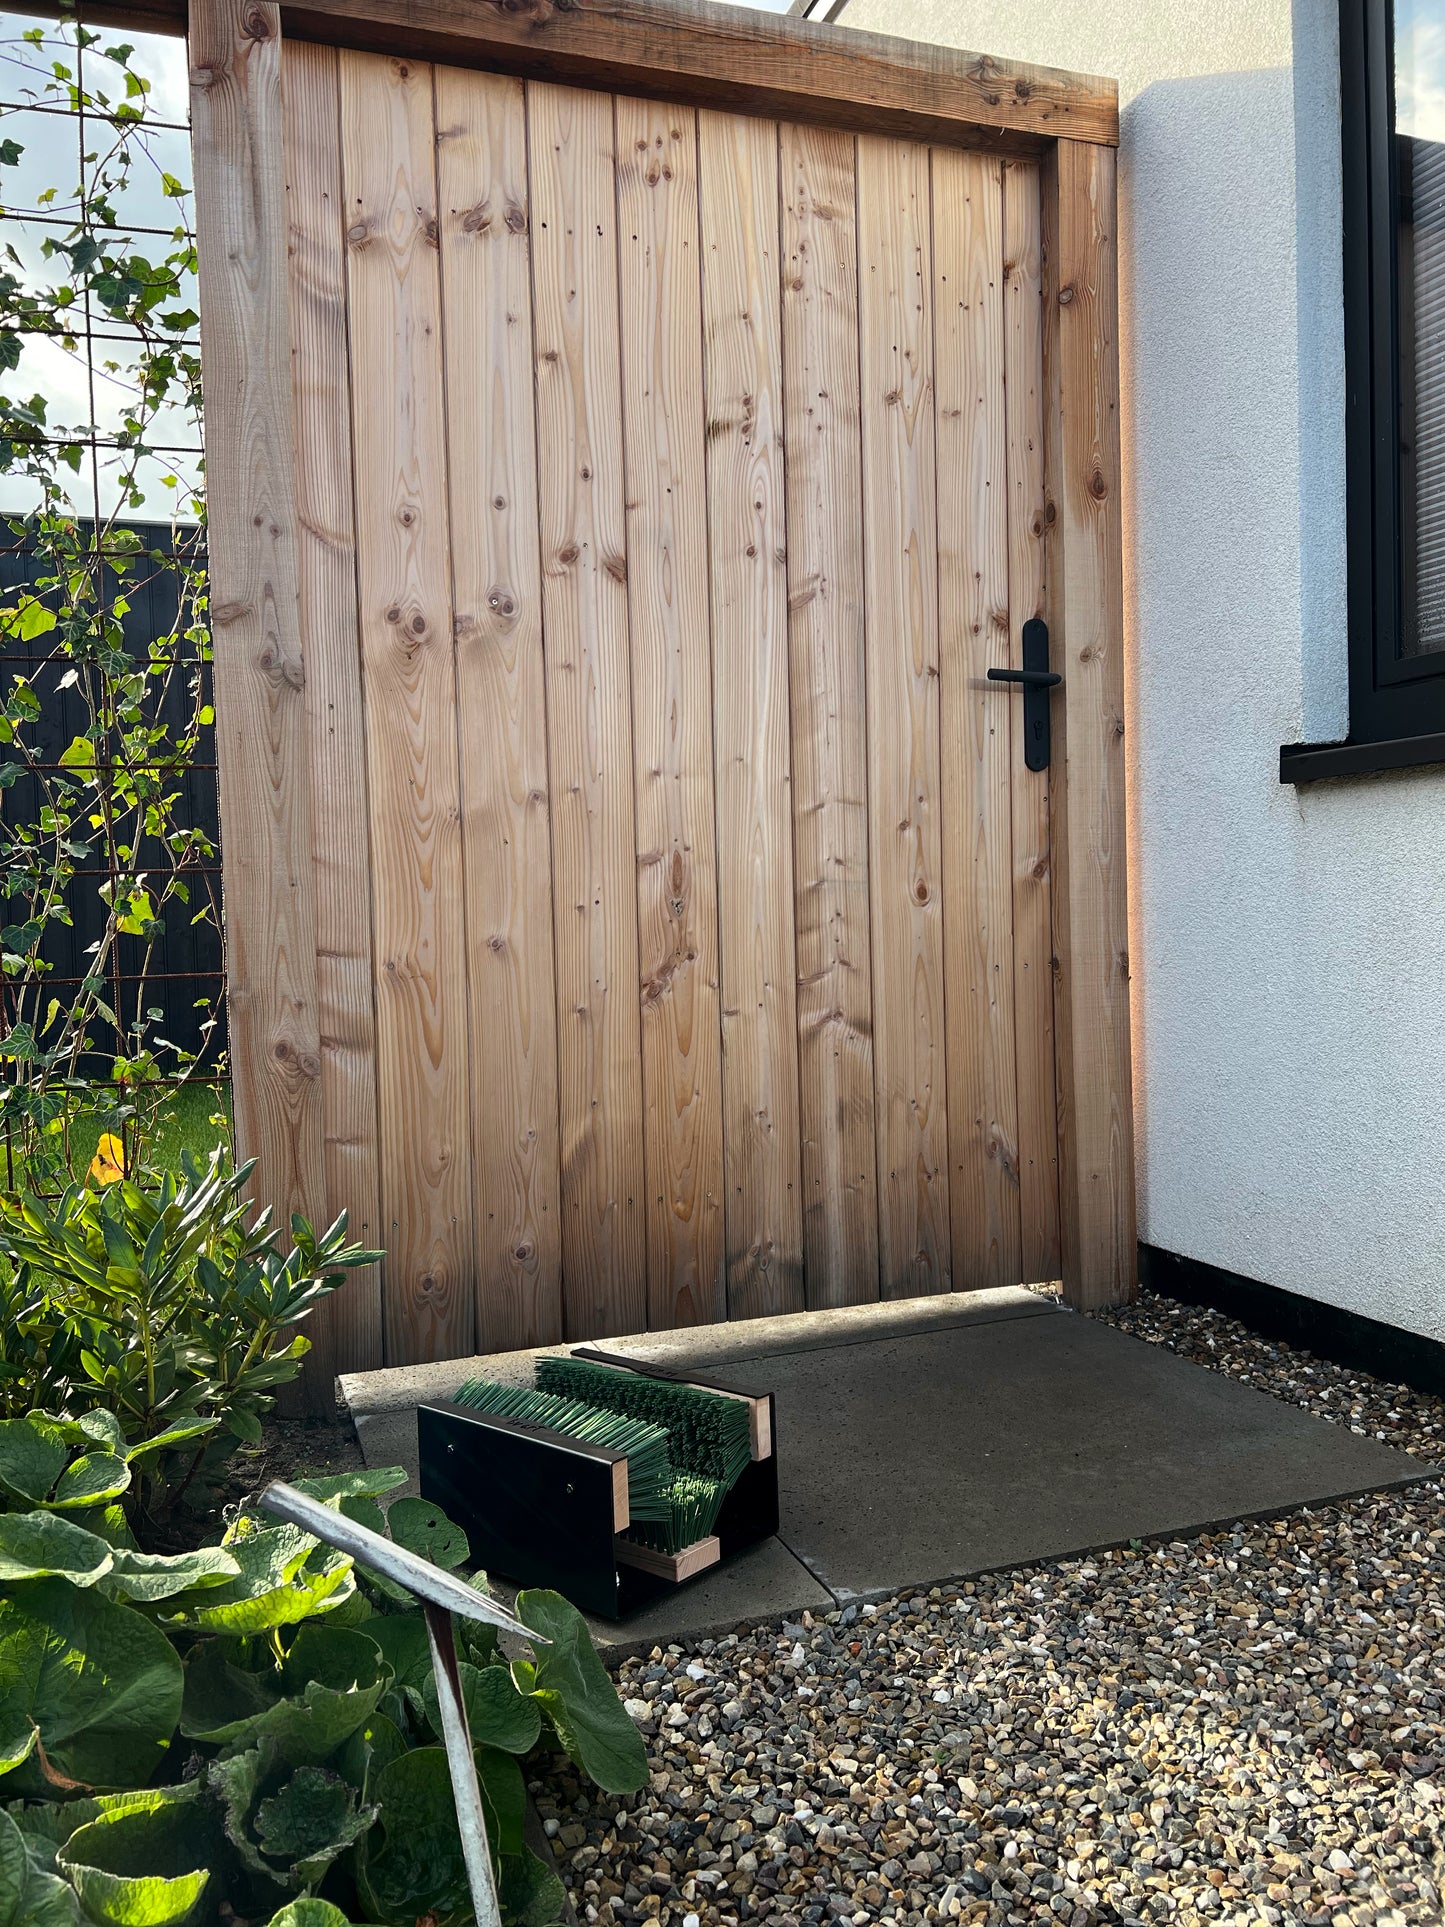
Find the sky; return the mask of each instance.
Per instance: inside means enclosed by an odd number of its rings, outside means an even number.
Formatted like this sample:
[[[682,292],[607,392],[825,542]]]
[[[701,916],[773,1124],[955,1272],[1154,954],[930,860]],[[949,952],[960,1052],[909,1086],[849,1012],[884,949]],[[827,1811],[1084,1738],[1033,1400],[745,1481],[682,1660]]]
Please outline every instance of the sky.
[[[0,136],[23,149],[18,164],[0,169],[0,196],[5,201],[4,240],[20,258],[21,272],[29,283],[65,280],[65,265],[42,255],[42,238],[64,234],[66,216],[74,214],[80,170],[77,122],[63,113],[47,112],[27,103],[56,100],[44,92],[42,70],[56,57],[73,64],[73,52],[59,46],[36,49],[22,38],[38,24],[33,18],[0,11]],[[149,138],[148,157],[136,170],[118,214],[128,226],[163,231],[137,244],[152,258],[167,250],[178,216],[177,205],[160,191],[163,171],[190,183],[185,45],[177,38],[110,33],[105,41],[127,40],[136,47],[140,68],[152,81],[151,110],[157,120],[175,125],[157,128]],[[35,335],[24,337],[19,368],[4,374],[6,392],[21,399],[44,395],[52,424],[78,429],[92,422],[101,437],[117,428],[131,387],[124,371],[135,344],[114,326],[96,347],[93,395],[84,347],[69,351],[57,340]],[[199,476],[195,424],[178,409],[156,421],[150,440],[186,449],[146,458],[141,479],[146,497],[143,514],[169,520],[178,492],[162,479],[169,473],[189,483]],[[102,514],[115,506],[114,457],[98,450],[94,472],[87,462],[71,487],[77,511],[89,514],[97,483]],[[24,511],[34,505],[35,485],[25,476],[0,477],[0,511]],[[95,58],[97,74],[119,76],[119,68]],[[60,190],[46,209],[39,198],[49,188]],[[106,90],[118,98],[121,90],[111,83]]]
[[[1395,0],[1396,77],[1396,131],[1422,140],[1445,141],[1445,0]]]

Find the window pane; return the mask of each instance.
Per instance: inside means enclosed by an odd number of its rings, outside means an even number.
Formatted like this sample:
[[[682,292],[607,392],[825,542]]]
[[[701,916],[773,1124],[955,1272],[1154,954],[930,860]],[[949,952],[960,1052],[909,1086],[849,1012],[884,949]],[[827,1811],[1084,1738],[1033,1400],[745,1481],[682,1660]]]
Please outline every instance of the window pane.
[[[1445,0],[1395,0],[1394,94],[1397,133],[1402,571],[1401,651],[1410,656],[1445,648]]]

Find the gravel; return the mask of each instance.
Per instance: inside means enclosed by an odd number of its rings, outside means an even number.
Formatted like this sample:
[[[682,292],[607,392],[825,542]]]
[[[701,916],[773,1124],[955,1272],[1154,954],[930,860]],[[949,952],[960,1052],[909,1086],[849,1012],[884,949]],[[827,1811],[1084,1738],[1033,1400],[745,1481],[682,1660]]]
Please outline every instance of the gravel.
[[[618,1685],[649,1741],[651,1787],[625,1801],[592,1796],[564,1773],[533,1788],[579,1918],[611,1927],[650,1919],[677,1927],[812,1927],[879,1922],[1198,1922],[1393,1927],[1445,1917],[1445,1600],[1441,1485],[1430,1483],[1276,1521],[1022,1570],[649,1654],[619,1666]],[[1223,1317],[1148,1296],[1109,1322],[1336,1420],[1429,1457],[1439,1456],[1445,1404],[1264,1342]]]

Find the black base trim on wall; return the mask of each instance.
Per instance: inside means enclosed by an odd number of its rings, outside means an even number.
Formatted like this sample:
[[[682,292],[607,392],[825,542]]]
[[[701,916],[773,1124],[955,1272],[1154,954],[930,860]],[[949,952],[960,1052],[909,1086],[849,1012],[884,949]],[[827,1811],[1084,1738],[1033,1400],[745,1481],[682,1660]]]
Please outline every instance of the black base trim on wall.
[[[1445,1396],[1445,1343],[1143,1243],[1139,1247],[1140,1283],[1146,1289],[1181,1302],[1219,1310],[1264,1337],[1280,1340],[1339,1365],[1431,1394]]]

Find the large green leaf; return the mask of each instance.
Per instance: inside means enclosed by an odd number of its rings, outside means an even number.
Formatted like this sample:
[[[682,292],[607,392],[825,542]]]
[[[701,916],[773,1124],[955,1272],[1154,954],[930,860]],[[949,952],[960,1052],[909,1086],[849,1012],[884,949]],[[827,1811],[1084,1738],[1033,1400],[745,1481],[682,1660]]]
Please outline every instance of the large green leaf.
[[[0,1585],[59,1576],[82,1588],[92,1586],[112,1569],[113,1555],[110,1546],[101,1538],[70,1521],[44,1511],[0,1514]]]
[[[196,1647],[187,1662],[181,1729],[189,1736],[238,1750],[271,1739],[291,1765],[319,1762],[331,1754],[368,1720],[390,1682],[390,1673],[372,1640],[360,1633],[313,1623],[300,1628],[281,1671],[253,1672],[236,1665],[230,1642],[208,1641]]]
[[[11,1816],[0,1808],[0,1927],[79,1927],[81,1917],[76,1893],[66,1881],[34,1865],[19,1827]]]
[[[221,1422],[218,1417],[180,1419],[161,1433],[152,1437],[131,1442],[125,1448],[125,1455],[132,1464],[159,1451],[173,1449],[214,1432]]]
[[[418,1609],[406,1613],[379,1615],[367,1623],[364,1634],[378,1646],[393,1675],[393,1684],[384,1701],[384,1710],[399,1724],[404,1724],[411,1695],[416,1695],[415,1705],[424,1710],[424,1703],[420,1697],[426,1681],[431,1676],[431,1659],[424,1618]]]
[[[34,1724],[22,1709],[0,1709],[0,1776],[21,1764],[35,1749],[38,1733]]]
[[[604,1791],[616,1794],[636,1791],[648,1783],[649,1771],[644,1744],[595,1651],[584,1620],[576,1608],[552,1590],[526,1590],[517,1595],[516,1616],[553,1643],[535,1648],[535,1667],[513,1664],[519,1689],[530,1692],[550,1718],[570,1758]]]
[[[509,1927],[554,1927],[563,1920],[566,1901],[564,1886],[557,1873],[529,1849],[524,1846],[521,1851],[507,1856],[502,1862],[499,1897],[503,1916]]]
[[[256,1720],[276,1703],[281,1694],[279,1677],[274,1665],[257,1672],[235,1663],[241,1643],[215,1638],[198,1642],[186,1656],[180,1729],[186,1737],[220,1745],[245,1742],[253,1730]]]
[[[246,1867],[284,1886],[303,1887],[319,1882],[333,1861],[368,1830],[376,1818],[376,1808],[359,1806],[353,1788],[336,1773],[309,1764],[293,1770],[280,1749],[269,1740],[260,1746],[211,1764],[207,1779],[224,1801],[226,1833]]]
[[[35,1415],[0,1422],[0,1482],[12,1495],[35,1504],[43,1502],[63,1470],[69,1453],[64,1432],[54,1424]]]
[[[477,1747],[474,1753],[490,1848],[494,1861],[523,1850],[526,1794],[521,1770],[514,1755],[486,1747]]]
[[[124,1548],[115,1549],[107,1586],[128,1598],[144,1602],[156,1601],[194,1590],[207,1591],[227,1583],[239,1575],[239,1565],[232,1555],[220,1547],[204,1547],[177,1554],[148,1554]]]
[[[15,1792],[50,1793],[57,1777],[89,1788],[140,1786],[152,1776],[170,1744],[181,1708],[182,1674],[180,1660],[163,1632],[131,1607],[57,1578],[25,1585],[0,1600],[0,1731],[15,1731],[27,1720],[37,1726],[52,1778],[47,1780],[37,1754],[12,1771]]]
[[[452,1569],[465,1562],[470,1552],[466,1535],[438,1506],[419,1498],[407,1497],[394,1501],[387,1512],[388,1529],[395,1543],[443,1568]]]
[[[370,1828],[376,1817],[376,1808],[359,1808],[352,1788],[341,1778],[319,1766],[300,1766],[275,1792],[258,1801],[253,1818],[254,1831],[268,1865],[279,1870],[289,1869],[292,1882],[309,1886],[319,1881],[336,1858]]]
[[[318,1546],[316,1541],[289,1524],[226,1536],[225,1547],[238,1564],[239,1576],[223,1586],[178,1601],[178,1611],[165,1617],[198,1630],[244,1637],[294,1623],[339,1604],[355,1591],[348,1556]]]
[[[347,1916],[330,1902],[307,1896],[294,1900],[274,1915],[266,1927],[349,1927]]]
[[[365,1837],[357,1853],[357,1885],[364,1906],[380,1919],[409,1923],[430,1912],[443,1916],[469,1908],[469,1892],[446,1755],[442,1747],[424,1747],[405,1752],[377,1775],[374,1798],[380,1809],[384,1841],[378,1852],[371,1849],[375,1833]]]
[[[125,1458],[109,1452],[95,1452],[78,1457],[63,1472],[48,1503],[55,1508],[70,1509],[100,1505],[119,1497],[131,1484],[131,1472]]]
[[[362,1496],[376,1497],[404,1483],[409,1475],[403,1466],[390,1466],[292,1480],[295,1490],[324,1501],[343,1497]]]
[[[161,1788],[103,1813],[77,1830],[59,1851],[56,1864],[68,1875],[87,1913],[97,1921],[120,1927],[179,1927],[192,1913],[209,1880],[207,1828],[195,1809],[196,1781],[181,1787]]]
[[[408,1750],[408,1742],[398,1727],[382,1713],[377,1712],[337,1755],[338,1766],[345,1770],[354,1769],[357,1763],[353,1754],[359,1743],[365,1747],[358,1774],[353,1771],[352,1776],[369,1800],[372,1796],[377,1778],[392,1761]]]
[[[535,1698],[519,1692],[507,1667],[500,1665],[477,1668],[462,1660],[458,1667],[473,1745],[487,1745],[515,1755],[525,1755],[538,1740],[542,1718]],[[429,1672],[422,1685],[422,1701],[430,1727],[440,1736],[441,1730],[439,1706],[434,1673]]]

